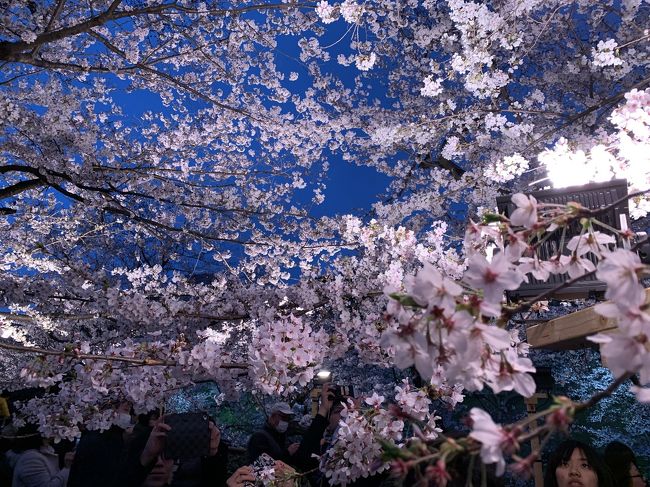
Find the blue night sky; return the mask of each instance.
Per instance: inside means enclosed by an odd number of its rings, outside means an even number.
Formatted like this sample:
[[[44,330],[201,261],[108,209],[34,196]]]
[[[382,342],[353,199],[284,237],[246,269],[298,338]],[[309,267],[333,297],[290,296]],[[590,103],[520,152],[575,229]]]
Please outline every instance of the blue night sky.
[[[337,154],[328,154],[329,170],[326,180],[325,201],[319,205],[311,206],[311,214],[316,217],[347,213],[362,214],[370,210],[370,206],[386,188],[390,182],[390,178],[369,167],[356,165],[344,160]],[[299,61],[300,51],[298,45],[299,37],[286,36],[279,39],[276,60],[278,69],[288,74],[293,71],[299,72],[299,80],[286,85],[293,92],[301,93],[310,86],[311,80],[304,65]],[[145,111],[165,113],[167,110],[158,95],[145,90],[136,90],[130,93],[125,90],[119,90],[114,93],[116,100],[122,105],[125,114],[137,121]],[[336,76],[352,89],[355,79],[359,72],[354,66],[342,66],[337,63],[333,53],[331,60],[322,67],[324,71],[336,71]],[[337,29],[332,29],[323,41],[324,45],[336,43],[345,32],[338,32],[343,25]],[[386,103],[384,88],[380,86],[378,80],[371,80],[373,95]],[[311,190],[303,192],[307,203],[313,195]],[[118,87],[121,82],[115,78]]]

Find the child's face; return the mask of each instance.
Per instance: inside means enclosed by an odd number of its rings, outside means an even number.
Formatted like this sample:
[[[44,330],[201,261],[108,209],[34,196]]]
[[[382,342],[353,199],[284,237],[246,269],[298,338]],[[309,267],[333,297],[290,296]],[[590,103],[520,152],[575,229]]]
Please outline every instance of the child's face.
[[[572,453],[570,458],[566,461],[561,463],[556,469],[556,479],[559,487],[598,487],[598,478],[594,469],[590,466],[584,453],[579,448],[575,448]]]

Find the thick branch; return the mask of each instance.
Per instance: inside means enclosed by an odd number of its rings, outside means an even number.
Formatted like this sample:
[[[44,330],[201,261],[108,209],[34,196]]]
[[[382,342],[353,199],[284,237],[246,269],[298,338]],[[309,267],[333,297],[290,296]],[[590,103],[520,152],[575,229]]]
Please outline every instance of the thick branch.
[[[46,185],[42,180],[37,178],[38,179],[33,179],[21,181],[10,186],[0,189],[0,200],[12,197],[25,191]]]
[[[177,366],[178,362],[159,359],[128,357],[78,353],[74,351],[68,351],[64,350],[60,351],[43,349],[36,347],[30,347],[14,345],[0,342],[0,348],[25,353],[31,353],[41,355],[46,355],[75,358],[81,360],[99,360],[129,363],[144,366]],[[249,367],[245,364],[237,363],[221,364],[221,367],[225,369],[246,369]]]
[[[300,7],[302,3],[272,4],[266,5],[260,4],[234,9],[224,9],[204,11],[181,6],[175,2],[133,10],[117,10],[121,0],[114,0],[106,11],[77,24],[52,31],[47,30],[36,38],[32,44],[22,41],[10,42],[6,41],[0,42],[0,60],[24,62],[31,62],[23,58],[19,58],[19,54],[32,49],[37,50],[43,45],[80,34],[89,32],[92,28],[101,26],[110,21],[141,15],[159,14],[166,10],[176,10],[188,13],[206,13],[227,15],[247,12],[256,10],[285,9]]]

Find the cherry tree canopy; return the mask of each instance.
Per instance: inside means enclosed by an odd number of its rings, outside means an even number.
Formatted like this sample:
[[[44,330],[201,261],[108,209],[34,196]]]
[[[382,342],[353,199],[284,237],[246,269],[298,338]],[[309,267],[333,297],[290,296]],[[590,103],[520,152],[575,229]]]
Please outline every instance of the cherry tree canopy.
[[[218,380],[225,388],[249,388],[285,396],[310,381],[317,366],[351,352],[370,363],[416,367],[423,377],[435,377],[446,358],[420,352],[417,335],[404,351],[403,333],[385,316],[389,292],[407,293],[418,305],[452,312],[467,262],[464,285],[486,290],[479,314],[492,317],[504,290],[517,288],[524,275],[504,259],[490,263],[462,246],[466,219],[494,206],[495,197],[559,172],[571,184],[576,173],[594,181],[627,176],[633,192],[650,188],[649,138],[649,4],[640,0],[609,2],[578,1],[498,0],[478,3],[462,0],[383,0],[334,3],[123,0],[17,2],[0,2],[0,269],[0,357],[5,385],[61,383],[57,402],[67,404],[66,417],[40,421],[59,437],[77,434],[80,422],[105,428],[113,414],[95,406],[126,397],[143,410],[156,406],[164,392],[202,376]],[[390,185],[363,214],[320,216],[332,163],[369,167],[389,178]],[[471,390],[487,385],[529,394],[531,364],[496,326],[480,323],[474,336],[507,355],[514,366],[508,383],[468,370],[447,369],[453,382]],[[538,207],[520,195],[514,225],[532,228]],[[650,203],[642,195],[630,202],[633,216],[645,216]],[[437,288],[440,299],[432,304],[426,286]],[[468,313],[454,316],[458,322],[475,323]],[[92,356],[109,354],[119,361],[92,360]],[[484,281],[486,268],[501,280]],[[469,342],[455,348],[469,352],[476,344]],[[42,348],[36,359],[24,348]]]

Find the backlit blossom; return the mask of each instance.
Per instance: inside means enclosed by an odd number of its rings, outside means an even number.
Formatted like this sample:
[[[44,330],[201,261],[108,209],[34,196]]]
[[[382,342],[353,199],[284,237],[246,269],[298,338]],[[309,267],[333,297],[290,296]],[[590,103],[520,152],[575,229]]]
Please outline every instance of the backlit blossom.
[[[595,264],[587,258],[580,257],[575,254],[569,255],[561,255],[559,262],[561,266],[565,269],[571,279],[574,279],[583,275],[589,272],[592,272],[596,270]]]
[[[619,334],[610,335],[599,333],[589,337],[587,339],[601,345],[601,353],[607,363],[607,366],[615,377],[619,377],[628,372],[638,372],[643,364],[644,356],[650,353],[646,350],[645,345],[647,338],[640,340],[636,337]]]
[[[480,456],[482,461],[487,464],[491,464],[496,463],[496,473],[499,477],[505,472],[505,462],[503,454],[503,450],[504,442],[507,441],[507,436],[501,426],[494,423],[494,422],[488,413],[478,408],[472,408],[470,414],[473,424],[469,436],[480,442],[481,444]]]
[[[414,276],[407,277],[404,284],[406,288],[407,293],[415,299],[420,304],[430,310],[435,306],[451,312],[455,307],[455,299],[462,292],[462,288],[456,283],[442,275],[439,270],[427,262],[425,262],[423,268]]]
[[[567,249],[575,253],[579,256],[582,256],[588,252],[590,252],[597,256],[601,256],[603,251],[607,251],[607,245],[614,244],[616,240],[613,236],[605,234],[598,231],[585,234],[572,237],[567,244]]]
[[[512,201],[517,207],[510,216],[511,223],[515,226],[523,226],[527,228],[532,228],[537,221],[537,200],[531,195],[528,196],[521,193],[518,193],[512,196]]]
[[[637,254],[625,249],[617,249],[603,256],[603,260],[599,263],[596,275],[597,278],[607,283],[607,289],[605,297],[612,300],[626,302],[629,297],[634,295],[638,287],[638,273],[645,269]]]

